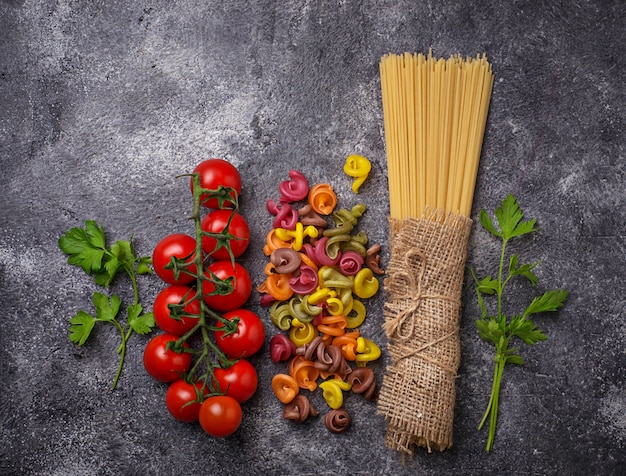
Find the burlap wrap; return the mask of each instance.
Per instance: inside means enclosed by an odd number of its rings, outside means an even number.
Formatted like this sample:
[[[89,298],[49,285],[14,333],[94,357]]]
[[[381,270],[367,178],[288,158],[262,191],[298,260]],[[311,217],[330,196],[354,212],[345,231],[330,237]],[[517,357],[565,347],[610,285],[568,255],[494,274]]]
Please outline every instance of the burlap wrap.
[[[378,401],[378,413],[384,415],[387,423],[386,443],[389,448],[412,455],[412,445],[424,446],[430,450],[443,450],[452,446],[455,397],[455,381],[460,361],[459,325],[462,289],[468,244],[472,221],[464,216],[436,211],[426,212],[422,219],[390,220],[391,250],[385,285],[390,297],[384,308],[385,321],[383,327],[389,339],[388,348],[391,360],[383,380]]]

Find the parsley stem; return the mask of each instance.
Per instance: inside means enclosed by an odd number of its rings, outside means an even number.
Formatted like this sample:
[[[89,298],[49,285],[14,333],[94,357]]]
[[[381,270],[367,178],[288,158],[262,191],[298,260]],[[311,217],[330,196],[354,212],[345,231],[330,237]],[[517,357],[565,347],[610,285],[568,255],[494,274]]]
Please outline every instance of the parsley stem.
[[[489,401],[483,416],[478,426],[478,430],[481,430],[490,414],[491,410],[493,406],[494,394],[496,390],[498,368],[497,364],[494,368],[494,373],[492,383],[492,387]]]
[[[506,364],[506,358],[503,351],[498,351],[494,360],[495,360],[496,364],[494,369],[494,373],[490,398],[487,408],[479,425],[477,430],[481,430],[489,417],[489,432],[486,447],[486,451],[491,451],[493,448],[495,437],[499,404],[499,395],[504,368]]]
[[[497,363],[494,377],[493,394],[493,400],[490,413],[489,432],[486,447],[486,451],[491,451],[494,445],[499,405],[499,396],[502,377],[506,361],[505,356],[501,353],[499,353],[499,358]]]
[[[137,304],[139,303],[139,293],[137,280],[137,276],[134,268],[129,266],[130,267],[125,267],[126,271],[130,278],[132,283],[134,299],[134,303]],[[134,262],[133,265],[134,267]]]
[[[139,292],[138,287],[137,276],[133,267],[128,266],[124,266],[124,269],[129,277],[131,281],[133,290],[134,301],[134,305],[139,304]],[[130,325],[127,332],[120,328],[123,336],[122,341],[117,351],[119,353],[125,352],[126,343],[129,339],[133,333],[133,329]]]
[[[499,267],[498,276],[498,282],[497,305],[497,313],[499,318],[503,317],[502,316],[502,297],[504,288],[506,283],[503,280],[503,276],[505,253],[507,243],[507,239],[503,238]]]
[[[120,358],[117,371],[112,384],[112,390],[115,389],[119,380],[124,363],[127,345],[127,341],[130,336],[132,329],[127,335],[123,327],[114,319],[113,323],[118,329],[120,332],[122,341],[119,350]]]

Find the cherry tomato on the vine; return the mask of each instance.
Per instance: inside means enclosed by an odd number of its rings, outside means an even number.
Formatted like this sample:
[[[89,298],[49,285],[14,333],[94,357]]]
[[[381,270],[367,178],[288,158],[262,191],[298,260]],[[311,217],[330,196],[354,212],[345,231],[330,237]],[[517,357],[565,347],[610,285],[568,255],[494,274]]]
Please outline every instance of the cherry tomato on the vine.
[[[144,366],[148,374],[158,381],[165,382],[171,382],[180,379],[185,372],[190,368],[192,357],[189,352],[184,352],[178,353],[171,349],[166,349],[168,342],[177,340],[178,336],[166,333],[157,335],[148,342],[144,350],[143,359]],[[184,347],[189,347],[185,342]]]
[[[262,321],[260,317],[252,311],[245,309],[236,309],[223,314],[224,318],[231,321],[238,318],[237,331],[229,335],[219,329],[214,332],[216,344],[225,354],[231,358],[249,357],[259,351],[264,342],[265,336],[265,329]],[[216,324],[216,328],[223,328],[224,324],[218,320]]]
[[[155,299],[153,306],[153,312],[155,320],[160,329],[167,333],[180,336],[194,328],[198,321],[197,317],[186,316],[180,315],[181,311],[191,315],[199,315],[200,311],[200,302],[195,298],[195,290],[187,286],[181,285],[170,285],[161,290]],[[172,318],[172,313],[169,304],[185,306],[179,310],[179,319]]]
[[[213,210],[202,219],[201,224],[202,231],[217,234],[222,233],[228,226],[228,233],[234,237],[222,243],[215,238],[208,236],[202,236],[202,247],[205,253],[215,259],[230,259],[230,255],[227,248],[223,245],[229,244],[234,258],[241,256],[247,248],[249,243],[250,233],[249,227],[247,222],[242,215],[231,210]]]
[[[203,281],[202,288],[205,303],[214,310],[223,312],[233,310],[242,307],[248,299],[252,290],[252,285],[250,276],[247,270],[240,264],[236,262],[234,264],[229,260],[219,260],[210,264],[206,269],[205,273],[208,279]],[[226,280],[231,277],[234,278],[231,283],[233,290],[226,294],[210,294],[216,290],[212,274],[221,280]]]
[[[232,207],[236,198],[240,195],[242,186],[241,177],[236,167],[226,160],[218,158],[212,158],[203,161],[196,166],[193,172],[200,174],[200,186],[205,189],[217,191],[220,186],[232,188],[237,194],[231,192],[230,196],[234,201],[225,200],[224,207]],[[207,208],[222,208],[217,198],[209,198],[208,194],[201,195],[201,204]],[[191,182],[192,194],[194,187],[192,177]]]
[[[172,256],[179,259],[190,258],[185,262],[191,262],[195,259],[196,241],[192,236],[180,233],[165,236],[154,248],[152,260],[155,273],[164,281],[169,284],[186,284],[190,283],[196,279],[196,277],[181,270],[176,279],[173,269],[165,268],[171,261]],[[192,264],[188,268],[189,273],[196,274],[196,266]]]
[[[199,416],[199,422],[204,431],[213,436],[218,437],[225,437],[230,435],[238,429],[241,423],[242,417],[242,411],[240,403],[232,397],[224,395],[208,397],[203,403],[200,409]]]
[[[244,359],[238,359],[231,367],[225,368],[215,368],[214,373],[217,381],[222,392],[229,396],[235,398],[238,402],[243,403],[252,397],[256,391],[258,384],[258,376],[255,367],[248,361]]]
[[[170,413],[176,420],[189,423],[198,421],[201,404],[197,400],[197,396],[202,392],[202,382],[196,382],[195,385],[182,379],[180,379],[171,383],[166,393],[165,399],[167,408]]]

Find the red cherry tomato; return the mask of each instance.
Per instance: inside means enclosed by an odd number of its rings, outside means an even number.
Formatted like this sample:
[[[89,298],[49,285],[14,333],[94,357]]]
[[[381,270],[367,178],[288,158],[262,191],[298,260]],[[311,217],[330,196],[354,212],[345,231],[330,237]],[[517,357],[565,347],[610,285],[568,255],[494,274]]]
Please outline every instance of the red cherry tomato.
[[[171,262],[172,256],[179,259],[190,258],[185,262],[191,262],[195,259],[196,239],[188,235],[179,233],[166,236],[157,244],[154,250],[152,259],[155,272],[162,280],[169,284],[188,284],[196,279],[196,277],[181,270],[176,278],[173,270],[165,267]],[[196,273],[196,266],[192,265],[187,269],[191,273]]]
[[[206,269],[206,274],[209,279],[203,281],[202,288],[205,303],[214,310],[223,312],[233,310],[242,307],[248,299],[252,290],[252,285],[250,275],[243,266],[236,262],[234,264],[229,260],[219,260],[210,264]],[[215,284],[212,282],[213,274],[222,281],[232,277],[233,279],[231,283],[233,288],[230,293],[223,295],[218,294],[210,295],[215,289]]]
[[[217,234],[221,233],[228,227],[227,233],[234,237],[231,239],[218,239],[208,236],[203,236],[202,241],[202,248],[205,253],[215,259],[231,259],[227,249],[224,245],[229,244],[234,258],[241,256],[247,248],[249,243],[250,233],[249,227],[247,222],[242,215],[231,210],[214,210],[203,218],[201,222],[202,231]]]
[[[192,300],[195,295],[195,291],[191,287],[180,285],[172,285],[163,289],[156,297],[153,306],[153,312],[155,320],[160,329],[166,333],[181,336],[192,329],[197,324],[198,319],[193,317],[181,315],[183,312],[192,315],[199,315],[200,311],[200,304],[198,300]],[[179,319],[175,319],[172,315],[169,305],[181,305],[186,304],[183,308],[178,310]]]
[[[231,321],[239,317],[236,333],[226,335],[224,331],[218,330],[214,332],[216,344],[228,357],[233,358],[248,357],[258,352],[264,343],[265,335],[265,331],[263,323],[260,317],[252,311],[245,309],[237,309],[223,314],[224,318]],[[219,321],[215,324],[217,328],[224,327],[223,322]]]
[[[171,334],[159,334],[151,339],[146,346],[144,350],[143,359],[144,366],[148,374],[158,381],[165,382],[171,382],[182,378],[182,376],[190,367],[192,358],[190,353],[186,352],[178,353],[171,349],[166,350],[167,343],[171,341],[176,341],[178,337]],[[185,342],[184,347],[189,347]]]
[[[242,417],[242,411],[240,403],[232,397],[224,395],[219,395],[210,397],[204,401],[200,409],[199,416],[199,422],[204,431],[213,436],[218,437],[225,437],[230,435],[238,429],[241,423]]]
[[[226,160],[217,158],[212,158],[203,161],[197,165],[193,172],[200,174],[200,186],[205,189],[217,191],[220,186],[232,188],[236,193],[232,193],[228,196],[232,197],[233,201],[226,200],[221,207],[218,198],[209,198],[208,194],[202,195],[201,200],[202,205],[208,208],[217,208],[231,207],[235,204],[233,202],[241,193],[242,184],[240,175],[236,167]],[[194,188],[192,177],[190,184],[192,193]]]
[[[240,359],[228,368],[216,368],[214,371],[216,379],[219,383],[219,387],[225,394],[234,398],[240,403],[242,403],[250,399],[256,391],[258,384],[258,376],[255,367],[248,361],[244,359]]]
[[[198,421],[201,404],[197,400],[197,396],[202,392],[202,383],[198,382],[194,384],[188,382],[182,379],[179,379],[171,383],[166,393],[165,399],[167,408],[170,413],[176,420],[189,423]]]

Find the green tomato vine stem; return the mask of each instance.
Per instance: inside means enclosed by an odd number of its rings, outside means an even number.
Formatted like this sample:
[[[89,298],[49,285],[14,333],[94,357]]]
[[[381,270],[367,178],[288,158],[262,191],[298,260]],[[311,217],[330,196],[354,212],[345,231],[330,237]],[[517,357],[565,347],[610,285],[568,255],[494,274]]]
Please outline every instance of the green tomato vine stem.
[[[213,279],[206,276],[204,268],[204,262],[202,244],[202,237],[209,234],[203,231],[201,225],[201,200],[203,195],[213,192],[200,186],[200,174],[195,173],[191,175],[193,183],[193,213],[191,217],[194,222],[196,244],[194,260],[190,263],[186,262],[183,267],[196,266],[196,294],[193,299],[199,300],[200,310],[197,316],[198,322],[196,326],[178,339],[177,345],[181,345],[199,330],[202,336],[203,348],[187,373],[187,377],[190,381],[203,380],[203,385],[198,397],[204,395],[206,389],[210,390],[210,395],[223,394],[215,377],[212,357],[216,356],[219,362],[227,365],[232,362],[211,339],[210,332],[218,329],[207,322],[208,316],[224,325],[220,330],[229,333],[236,332],[238,320],[230,321],[206,306],[202,293],[204,281]],[[206,368],[206,375],[196,376],[203,363]],[[238,203],[236,199],[234,213],[238,207]]]

